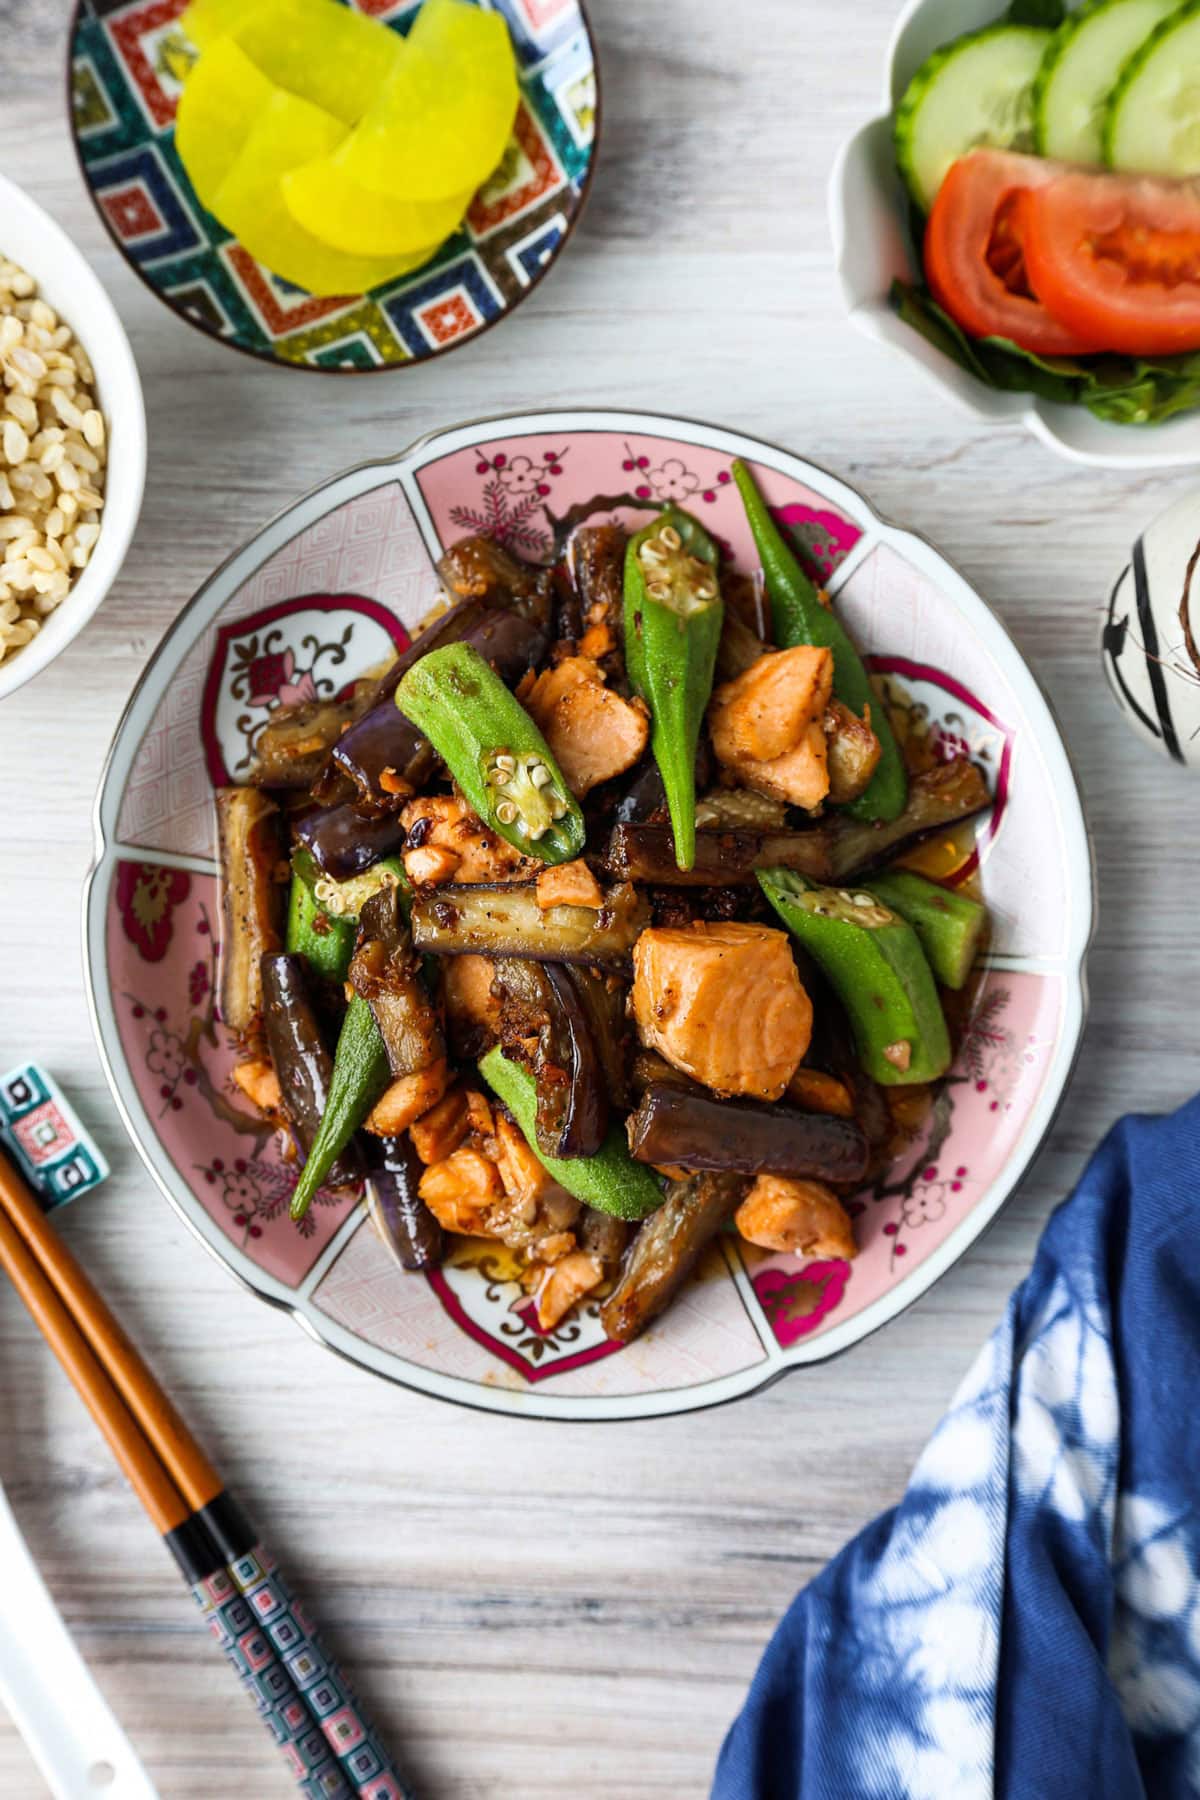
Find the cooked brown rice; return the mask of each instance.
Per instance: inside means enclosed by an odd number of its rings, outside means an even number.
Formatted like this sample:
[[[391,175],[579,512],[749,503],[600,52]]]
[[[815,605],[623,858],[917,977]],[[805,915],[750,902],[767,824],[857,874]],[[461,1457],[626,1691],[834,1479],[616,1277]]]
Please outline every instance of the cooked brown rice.
[[[34,638],[45,618],[61,604],[90,558],[101,528],[107,448],[105,422],[93,396],[94,374],[89,359],[71,331],[38,295],[34,279],[0,254],[0,653],[0,663]]]

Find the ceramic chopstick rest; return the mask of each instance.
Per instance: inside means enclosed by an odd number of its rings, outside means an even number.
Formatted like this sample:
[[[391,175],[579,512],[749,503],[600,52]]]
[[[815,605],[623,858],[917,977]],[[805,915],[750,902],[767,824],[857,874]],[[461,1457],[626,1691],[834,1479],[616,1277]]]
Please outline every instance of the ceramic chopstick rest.
[[[1108,597],[1102,640],[1103,667],[1116,702],[1136,733],[1174,761],[1184,765],[1200,766],[1200,489],[1193,489],[1160,514],[1135,541]]]

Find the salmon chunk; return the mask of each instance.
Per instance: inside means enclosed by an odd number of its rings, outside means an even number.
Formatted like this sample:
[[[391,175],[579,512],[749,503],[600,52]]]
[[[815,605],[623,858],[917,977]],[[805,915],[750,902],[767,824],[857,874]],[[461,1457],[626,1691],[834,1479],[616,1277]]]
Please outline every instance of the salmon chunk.
[[[630,769],[642,757],[649,739],[649,714],[641,700],[628,701],[606,686],[604,674],[596,662],[582,656],[570,657],[540,675],[525,700],[526,707],[541,730],[573,793],[582,799],[594,786]]]
[[[459,795],[422,796],[408,803],[399,814],[409,836],[409,846],[404,853],[405,870],[414,885],[453,881],[461,883],[506,881],[520,878],[525,872],[525,860],[518,851],[492,832]]]
[[[808,1257],[854,1258],[857,1252],[851,1220],[833,1191],[819,1182],[761,1174],[735,1214],[735,1225],[742,1238],[765,1249],[793,1253]]]
[[[496,1164],[475,1150],[461,1147],[444,1160],[427,1168],[419,1183],[418,1194],[446,1230],[471,1235],[492,1235],[492,1214],[505,1198]]]
[[[410,1126],[411,1141],[422,1162],[427,1166],[444,1160],[454,1153],[465,1138],[470,1126],[467,1097],[462,1088],[454,1088]]]
[[[453,1026],[474,1026],[489,1036],[497,1035],[499,1027],[500,1004],[491,992],[495,969],[491,960],[482,956],[465,955],[441,959],[443,997],[448,1021]]]
[[[813,811],[829,793],[829,774],[824,717],[832,695],[833,659],[830,650],[805,645],[786,650],[766,652],[741,674],[715,689],[707,716],[717,759],[746,787],[770,797]]]
[[[604,898],[599,884],[584,859],[577,860],[544,869],[536,881],[536,898],[539,909],[547,910],[558,905],[584,906],[597,910],[603,908]]]
[[[697,922],[685,927],[644,930],[635,945],[632,1005],[640,1040],[678,1069],[722,1095],[742,1094],[773,1101],[781,1096],[810,1043],[813,1008],[799,978],[785,932],[764,926],[732,922]]]
[[[538,1200],[550,1184],[550,1177],[544,1166],[533,1152],[520,1129],[502,1113],[497,1113],[495,1121],[497,1151],[496,1156],[502,1186],[509,1198],[520,1204]]]
[[[450,1079],[448,1066],[444,1057],[423,1069],[395,1080],[386,1090],[364,1122],[364,1129],[383,1138],[396,1136],[407,1129],[442,1098]]]
[[[266,1058],[256,1058],[237,1064],[232,1071],[234,1082],[259,1110],[268,1115],[282,1115],[282,1100],[280,1084],[273,1066]]]
[[[578,1301],[601,1284],[605,1278],[603,1265],[598,1258],[582,1250],[574,1250],[544,1270],[534,1291],[539,1328],[544,1331],[552,1330]]]

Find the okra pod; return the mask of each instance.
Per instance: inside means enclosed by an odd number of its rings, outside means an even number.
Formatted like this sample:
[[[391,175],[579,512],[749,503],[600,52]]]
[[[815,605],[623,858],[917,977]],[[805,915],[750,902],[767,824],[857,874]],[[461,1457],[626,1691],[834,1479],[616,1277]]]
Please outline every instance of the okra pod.
[[[895,820],[905,808],[908,786],[905,764],[881,702],[857,648],[834,611],[826,605],[783,538],[745,463],[735,458],[732,467],[766,580],[776,642],[782,648],[808,644],[832,650],[834,662],[833,692],[860,720],[870,708],[870,724],[881,744],[881,756],[875,772],[865,791],[844,809],[855,817],[870,820]]]
[[[552,1177],[570,1193],[600,1211],[633,1221],[645,1218],[662,1204],[663,1190],[648,1169],[633,1162],[620,1127],[611,1126],[601,1150],[593,1156],[563,1160],[541,1153],[536,1142],[537,1087],[534,1079],[496,1047],[487,1053],[478,1065],[483,1078],[511,1112],[529,1144]]]
[[[461,642],[431,652],[410,668],[396,690],[396,705],[436,747],[469,803],[490,828],[517,849],[552,865],[576,858],[584,848],[586,833],[581,811],[549,749],[532,719],[474,648]]]
[[[935,976],[943,986],[957,991],[965,985],[977,956],[987,919],[985,906],[970,897],[944,887],[910,871],[893,870],[872,877],[866,889],[909,923],[915,932]]]
[[[952,1059],[949,1037],[933,976],[915,932],[898,914],[860,889],[819,888],[792,872],[778,869],[758,873],[762,890],[784,923],[824,971],[850,1019],[859,1061],[874,1081],[890,1086],[930,1082],[946,1073]]]
[[[624,594],[626,668],[634,691],[648,704],[652,717],[651,748],[663,780],[674,839],[675,860],[681,871],[691,869],[695,859],[695,759],[702,723],[711,693],[724,613],[716,569],[717,548],[696,520],[671,508],[631,538],[626,552]]]
[[[314,973],[334,982],[343,982],[354,949],[355,927],[353,919],[333,915],[319,900],[315,891],[319,873],[309,853],[300,850],[293,859],[286,937],[287,952],[303,955]]]
[[[290,1214],[295,1221],[303,1217],[329,1171],[390,1082],[391,1076],[387,1052],[368,1002],[355,994],[349,1003],[337,1045],[324,1114],[290,1203]]]

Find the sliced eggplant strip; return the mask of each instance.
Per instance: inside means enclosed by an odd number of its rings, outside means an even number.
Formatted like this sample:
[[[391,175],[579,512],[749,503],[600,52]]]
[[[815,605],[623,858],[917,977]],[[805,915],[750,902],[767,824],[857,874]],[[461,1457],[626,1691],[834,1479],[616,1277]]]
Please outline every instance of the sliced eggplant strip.
[[[511,609],[546,626],[550,615],[551,572],[547,569],[518,560],[493,539],[482,534],[460,539],[445,551],[437,564],[438,573],[447,590],[458,598],[480,598],[496,609]]]
[[[597,1258],[604,1268],[607,1276],[611,1277],[619,1267],[629,1239],[629,1225],[627,1221],[585,1205],[575,1231],[582,1250]]]
[[[368,1137],[369,1211],[376,1230],[404,1269],[414,1272],[440,1267],[445,1255],[444,1231],[417,1191],[425,1167],[407,1134],[393,1138]]]
[[[608,1093],[587,1010],[566,966],[505,957],[496,961],[493,987],[501,1001],[501,1042],[506,1055],[523,1064],[536,1081],[537,1096],[535,1135],[538,1153],[562,1160],[597,1154],[606,1138],[609,1118]]]
[[[628,1064],[632,1035],[631,1025],[626,1010],[628,986],[615,975],[605,975],[592,968],[576,965],[565,967],[565,972],[574,986],[585,1011],[600,1065],[600,1077],[612,1102],[623,1107],[628,1101]]]
[[[664,1083],[648,1086],[626,1126],[634,1159],[657,1166],[730,1170],[754,1177],[764,1171],[784,1176],[844,1182],[861,1179],[868,1165],[868,1145],[862,1129],[852,1120],[741,1101],[719,1100],[702,1090],[687,1091]]]
[[[274,709],[257,740],[255,763],[248,777],[251,785],[300,791],[312,786],[331,751],[344,732],[363,711],[365,702],[358,697],[340,701],[316,700]]]
[[[633,944],[650,919],[648,904],[629,887],[611,889],[601,910],[571,906],[539,907],[534,884],[478,884],[446,886],[418,895],[413,905],[411,920],[414,946],[424,954],[508,956],[582,964],[620,972],[630,970]]]
[[[669,1183],[664,1204],[641,1226],[631,1248],[621,1280],[599,1311],[606,1335],[615,1342],[630,1343],[665,1309],[695,1268],[703,1251],[737,1210],[749,1187],[745,1177],[735,1173],[706,1171]]]
[[[308,813],[295,827],[296,838],[310,853],[323,874],[339,883],[363,874],[384,858],[398,855],[405,845],[406,829],[394,813],[369,814],[348,803]]]
[[[833,827],[828,873],[823,877],[792,864],[800,874],[809,874],[815,880],[841,882],[892,859],[903,848],[934,831],[948,828],[977,814],[992,805],[984,775],[967,759],[961,758],[910,779],[907,805],[898,818],[891,822],[861,823],[842,816]]]
[[[261,972],[264,997],[264,1023],[268,1048],[280,1087],[282,1109],[305,1160],[317,1136],[328,1100],[332,1073],[332,1059],[323,1039],[306,978],[303,958],[299,955],[270,953],[262,957]],[[349,1145],[326,1174],[323,1185],[339,1186],[357,1178],[360,1160]]]
[[[280,811],[274,801],[256,788],[218,788],[216,800],[223,926],[220,949],[220,1002],[222,1022],[249,1047],[261,1042],[263,1003],[261,958],[283,949],[288,889],[286,851]]]
[[[332,753],[332,764],[354,783],[361,800],[387,807],[423,785],[437,764],[432,747],[395,705],[395,692],[405,673],[428,652],[456,642],[470,642],[508,684],[514,684],[544,657],[549,641],[549,599],[518,611],[481,597],[461,600],[420,634],[380,681],[368,710],[339,740]]]
[[[398,889],[389,886],[371,898],[362,909],[358,941],[347,975],[353,990],[369,1005],[382,1039],[393,1079],[408,1077],[444,1059],[446,1053],[438,1015],[421,976],[420,965],[400,916]]]
[[[611,831],[600,864],[613,878],[672,886],[716,886],[739,885],[753,883],[756,869],[775,866],[792,869],[821,881],[829,880],[831,833],[826,826],[798,832],[764,832],[756,830],[697,830],[695,860],[691,869],[682,872],[676,864],[673,838],[669,824],[619,824]]]

